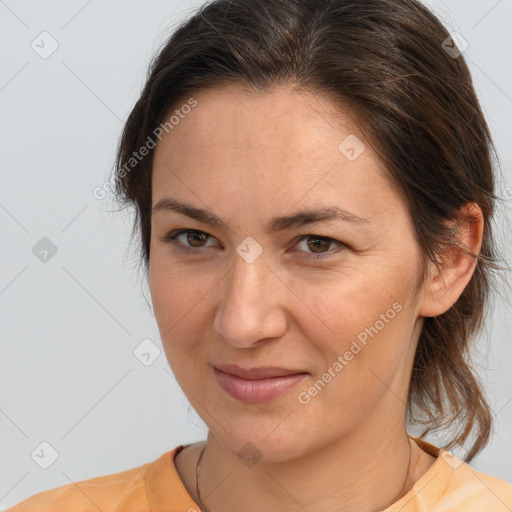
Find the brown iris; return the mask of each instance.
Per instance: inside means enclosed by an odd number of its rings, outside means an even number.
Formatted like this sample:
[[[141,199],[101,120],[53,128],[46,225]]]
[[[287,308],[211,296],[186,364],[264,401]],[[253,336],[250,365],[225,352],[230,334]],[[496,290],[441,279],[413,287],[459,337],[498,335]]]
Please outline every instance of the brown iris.
[[[308,237],[308,241],[307,244],[310,249],[314,252],[318,253],[325,252],[321,249],[328,249],[330,245],[331,241],[326,238],[320,237]],[[313,241],[313,243],[310,242]]]
[[[204,246],[202,244],[198,245],[194,245],[194,242],[200,242],[202,241],[206,243],[208,239],[208,235],[204,233],[191,231],[187,233],[187,241],[191,246],[196,247],[200,247]]]

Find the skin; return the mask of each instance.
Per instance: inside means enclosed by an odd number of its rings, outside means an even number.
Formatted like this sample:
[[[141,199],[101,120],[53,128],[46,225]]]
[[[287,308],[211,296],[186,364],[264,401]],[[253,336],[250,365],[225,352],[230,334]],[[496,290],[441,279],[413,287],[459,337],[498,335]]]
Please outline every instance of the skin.
[[[441,275],[432,270],[418,294],[414,293],[420,270],[419,252],[410,216],[400,193],[389,182],[382,166],[353,119],[323,96],[294,92],[289,85],[261,94],[230,85],[196,93],[197,106],[157,144],[154,155],[152,205],[167,196],[217,214],[227,226],[211,226],[175,211],[155,210],[151,219],[150,285],[154,311],[169,364],[178,382],[209,430],[200,473],[200,493],[210,512],[299,510],[318,511],[381,511],[404,495],[436,460],[408,439],[405,419],[407,394],[415,352],[424,317],[438,315],[449,309],[461,294],[475,269],[475,260],[450,251],[445,257]],[[289,391],[269,402],[249,405],[230,397],[219,385],[211,364],[233,363],[244,367],[279,366],[308,372],[307,377]],[[402,308],[332,380],[305,405],[298,402],[298,392],[307,391],[348,348],[360,332],[371,326],[397,302]],[[331,220],[271,233],[266,229],[270,218],[322,206],[337,206],[368,220],[362,224]],[[189,494],[196,500],[195,467],[203,442],[184,449],[176,458],[176,467]],[[483,225],[479,207],[468,205],[478,221],[465,223],[459,231],[462,241],[477,254],[480,249]],[[355,161],[348,160],[337,147],[349,134],[355,134],[367,147]],[[250,264],[235,251],[247,236],[253,237],[264,251]],[[260,459],[250,468],[235,455],[248,441],[257,448]],[[198,230],[210,236],[194,241],[183,235],[172,243],[161,239],[178,229]],[[312,259],[315,236],[329,237],[346,245],[325,241],[318,251],[324,259]],[[198,251],[192,255],[177,249],[180,244]]]

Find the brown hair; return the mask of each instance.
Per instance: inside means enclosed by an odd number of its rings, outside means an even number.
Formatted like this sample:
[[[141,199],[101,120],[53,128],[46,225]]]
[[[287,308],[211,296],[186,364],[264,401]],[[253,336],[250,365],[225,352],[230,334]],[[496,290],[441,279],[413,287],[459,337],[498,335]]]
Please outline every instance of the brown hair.
[[[424,320],[413,367],[407,406],[410,421],[426,427],[420,437],[441,428],[458,426],[446,448],[466,442],[472,433],[476,436],[465,458],[468,463],[487,443],[491,429],[491,411],[471,365],[467,343],[481,327],[488,302],[492,272],[499,269],[490,222],[496,200],[491,156],[496,152],[463,57],[447,50],[455,48],[448,32],[434,14],[416,0],[217,0],[207,3],[176,29],[150,64],[146,84],[125,125],[116,155],[115,193],[121,206],[134,205],[136,215],[131,237],[138,228],[146,277],[150,263],[152,152],[127,169],[126,162],[157,133],[172,109],[198,91],[225,84],[239,84],[263,93],[280,84],[293,84],[300,90],[326,95],[337,104],[353,111],[361,128],[407,203],[422,256],[424,271],[419,285],[426,276],[427,260],[437,263],[446,248],[458,246],[454,230],[447,221],[460,221],[466,204],[475,201],[481,208],[485,223],[482,246],[472,278],[457,302],[444,314]]]

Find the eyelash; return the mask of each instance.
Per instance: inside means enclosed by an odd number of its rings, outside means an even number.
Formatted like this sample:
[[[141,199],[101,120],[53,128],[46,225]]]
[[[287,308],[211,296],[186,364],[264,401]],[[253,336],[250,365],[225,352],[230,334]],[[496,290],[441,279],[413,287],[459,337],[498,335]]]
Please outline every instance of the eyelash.
[[[184,245],[180,242],[176,240],[179,235],[186,233],[197,233],[206,235],[209,241],[212,237],[209,234],[202,231],[191,229],[183,229],[174,231],[164,237],[158,238],[165,243],[172,243],[177,250],[187,253],[192,253],[196,254],[201,251],[202,248],[192,248]],[[337,253],[347,247],[345,244],[332,238],[318,235],[309,234],[301,237],[297,243],[299,243],[305,239],[310,238],[319,239],[332,242],[341,246],[339,249],[333,252],[329,251],[322,253],[308,253],[308,256],[305,256],[306,259],[315,259],[313,260],[323,259]]]

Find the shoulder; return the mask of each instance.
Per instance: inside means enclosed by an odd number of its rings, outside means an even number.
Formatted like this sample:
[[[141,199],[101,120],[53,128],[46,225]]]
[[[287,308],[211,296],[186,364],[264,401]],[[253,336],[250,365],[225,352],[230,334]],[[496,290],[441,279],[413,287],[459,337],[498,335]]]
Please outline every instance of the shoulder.
[[[417,480],[412,489],[399,500],[385,510],[386,512],[512,512],[512,484],[477,470],[447,450],[441,449],[419,438],[413,438],[422,449],[436,458],[432,466]]]
[[[7,510],[6,512],[96,512],[100,510],[112,512],[142,512],[151,510],[148,495],[148,481],[165,468],[170,468],[174,455],[183,447],[179,446],[172,450],[165,453],[155,460],[134,468],[112,474],[100,476],[71,483],[35,494]]]
[[[455,501],[460,510],[474,511],[499,512],[503,512],[512,511],[512,483],[507,482],[475,469],[468,464],[462,461],[449,452],[445,452],[443,456],[445,461],[451,466],[451,478],[447,491],[446,502]]]

